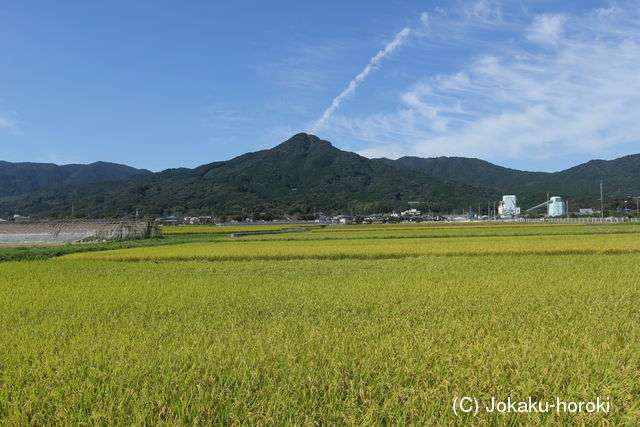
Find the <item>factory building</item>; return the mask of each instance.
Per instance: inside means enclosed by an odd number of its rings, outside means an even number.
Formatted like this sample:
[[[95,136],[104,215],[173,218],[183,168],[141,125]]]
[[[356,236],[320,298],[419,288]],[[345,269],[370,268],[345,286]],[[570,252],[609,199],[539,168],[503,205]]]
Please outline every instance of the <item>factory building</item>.
[[[517,205],[517,199],[515,195],[505,195],[502,200],[499,204],[498,209],[498,213],[501,217],[508,218],[513,218],[517,217],[520,213],[520,209]]]
[[[565,203],[560,196],[554,196],[549,199],[547,206],[547,213],[549,217],[557,217],[566,215],[567,212]]]

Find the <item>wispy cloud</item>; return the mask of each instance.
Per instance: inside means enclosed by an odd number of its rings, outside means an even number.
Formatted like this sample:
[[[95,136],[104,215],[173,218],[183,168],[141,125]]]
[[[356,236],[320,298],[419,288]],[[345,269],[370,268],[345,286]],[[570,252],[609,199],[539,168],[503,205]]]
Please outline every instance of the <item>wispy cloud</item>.
[[[422,156],[449,155],[475,156],[485,158],[542,159],[579,154],[605,155],[621,145],[639,141],[640,125],[640,7],[635,3],[615,4],[609,9],[597,9],[585,14],[550,14],[510,16],[502,11],[497,2],[482,1],[468,4],[462,13],[451,11],[423,15],[422,22],[428,25],[429,41],[452,45],[482,43],[482,31],[509,31],[510,43],[492,43],[489,36],[483,50],[475,50],[460,61],[458,69],[449,73],[425,75],[397,95],[396,109],[358,117],[334,116],[326,130],[330,137],[361,141],[369,146],[360,153],[369,156],[418,155]],[[328,109],[329,118],[340,104],[339,99],[336,107]]]
[[[18,125],[18,122],[5,116],[0,116],[0,128],[4,129],[14,134],[18,134],[20,133]]]
[[[232,129],[240,123],[248,121],[250,118],[227,108],[217,107],[212,106],[207,108],[205,113],[199,120],[200,125],[207,128],[222,129]]]
[[[530,40],[541,42],[543,43],[556,44],[562,41],[562,31],[567,19],[566,16],[558,14],[544,14],[535,17],[532,25],[528,28],[527,37]]]
[[[389,43],[373,57],[369,61],[363,70],[351,80],[346,88],[337,96],[333,100],[330,106],[326,109],[322,115],[311,127],[311,132],[316,132],[324,127],[331,118],[335,111],[339,108],[343,101],[349,97],[355,92],[357,88],[376,67],[382,59],[402,45],[410,33],[410,29],[406,27],[397,33],[393,40]]]
[[[465,9],[468,20],[493,25],[503,23],[503,16],[501,4],[499,1],[493,0],[480,0],[475,2],[467,3]]]
[[[317,41],[313,43],[296,43],[288,47],[286,56],[273,58],[265,64],[261,63],[255,66],[256,71],[270,83],[274,83],[278,87],[278,91],[293,92],[297,94],[301,92],[307,93],[325,85],[332,77],[331,73],[327,73],[326,64],[338,62],[351,52],[354,42],[347,40],[339,40],[331,39]]]

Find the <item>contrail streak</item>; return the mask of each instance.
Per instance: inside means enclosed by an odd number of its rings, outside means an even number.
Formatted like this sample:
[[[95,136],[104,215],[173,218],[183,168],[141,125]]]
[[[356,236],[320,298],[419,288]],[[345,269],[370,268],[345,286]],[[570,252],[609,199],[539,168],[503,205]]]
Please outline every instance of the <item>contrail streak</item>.
[[[365,67],[356,77],[352,79],[347,87],[337,96],[333,100],[330,106],[326,109],[322,115],[311,127],[311,131],[315,133],[319,129],[330,119],[335,111],[339,108],[343,101],[354,93],[359,85],[384,57],[399,47],[406,39],[411,30],[407,27],[398,32],[393,40],[389,43],[373,57],[369,61]]]

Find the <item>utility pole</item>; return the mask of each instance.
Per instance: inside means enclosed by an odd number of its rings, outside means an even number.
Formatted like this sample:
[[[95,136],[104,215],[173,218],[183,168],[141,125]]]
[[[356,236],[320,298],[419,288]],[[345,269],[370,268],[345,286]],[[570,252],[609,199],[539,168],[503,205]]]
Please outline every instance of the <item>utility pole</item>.
[[[549,206],[550,196],[548,191],[546,197],[546,201],[547,217],[549,213]]]
[[[601,210],[601,219],[605,218],[604,217],[603,199],[603,182],[601,179],[600,184],[600,192]]]

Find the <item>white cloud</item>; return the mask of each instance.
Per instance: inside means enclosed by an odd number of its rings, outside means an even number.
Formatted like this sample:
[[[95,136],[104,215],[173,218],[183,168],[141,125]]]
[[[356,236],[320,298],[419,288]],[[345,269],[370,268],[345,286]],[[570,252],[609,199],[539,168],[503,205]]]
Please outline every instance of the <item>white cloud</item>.
[[[561,41],[563,29],[567,18],[565,15],[557,14],[554,15],[550,14],[543,14],[545,15],[536,16],[533,23],[528,30],[527,37],[529,40],[551,44],[556,44]]]
[[[367,142],[369,147],[359,152],[368,157],[410,155],[428,156],[441,155],[474,156],[484,158],[542,159],[580,154],[598,156],[613,152],[617,146],[640,141],[640,60],[640,7],[636,5],[616,6],[606,10],[597,10],[585,15],[541,15],[528,18],[530,25],[512,34],[513,43],[500,45],[488,43],[484,53],[479,57],[471,56],[456,71],[446,74],[427,75],[397,96],[398,102],[394,111],[377,113],[362,117],[333,117],[329,136]],[[486,1],[469,8],[482,22],[490,19],[496,22],[503,18],[497,7],[488,8]],[[449,16],[439,15],[438,29],[449,25],[458,29],[463,25]],[[457,33],[450,43],[465,43],[464,39]],[[512,31],[514,24],[505,19],[504,25]],[[479,26],[474,26],[474,38]]]
[[[333,100],[330,106],[326,109],[322,115],[311,127],[311,131],[314,133],[323,128],[331,118],[334,113],[340,106],[344,100],[351,96],[362,82],[384,57],[396,50],[406,39],[410,32],[410,28],[404,28],[397,33],[393,40],[389,43],[373,57],[369,61],[363,70],[351,80],[347,87],[337,96]]]
[[[446,9],[445,11],[443,8],[439,7],[435,7],[435,11],[439,13],[441,15],[447,15]]]
[[[423,12],[420,16],[420,20],[424,25],[429,26],[429,16],[428,12]]]
[[[18,134],[19,132],[18,123],[14,120],[8,118],[8,117],[4,116],[0,116],[0,128],[6,129],[7,130],[11,133]]]

